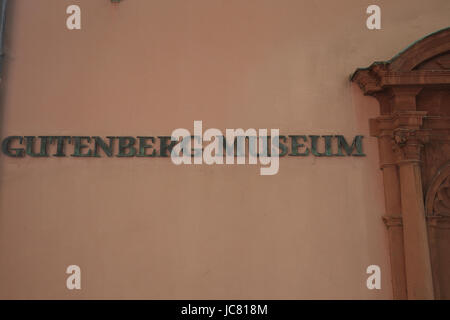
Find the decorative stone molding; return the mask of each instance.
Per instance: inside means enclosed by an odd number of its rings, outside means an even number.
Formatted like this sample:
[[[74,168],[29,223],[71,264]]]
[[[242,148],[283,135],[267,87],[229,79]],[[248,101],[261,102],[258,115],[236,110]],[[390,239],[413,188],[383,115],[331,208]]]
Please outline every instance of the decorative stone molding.
[[[448,259],[450,252],[448,245],[446,229],[450,229],[450,165],[440,170],[428,189],[425,204],[424,202],[423,185],[427,186],[437,167],[441,166],[443,161],[450,160],[448,155],[450,136],[450,118],[446,103],[448,102],[447,90],[450,90],[450,27],[432,34],[416,42],[389,61],[372,63],[369,67],[357,69],[350,79],[362,88],[363,94],[375,97],[380,104],[380,116],[370,120],[370,134],[378,138],[380,165],[383,171],[386,213],[383,220],[388,230],[390,250],[392,281],[394,297],[398,299],[429,299],[450,296],[450,282],[448,277],[443,274],[450,266]]]
[[[427,222],[429,227],[436,229],[450,229],[450,217],[446,216],[430,216],[432,217],[427,217]]]
[[[450,59],[447,53],[450,52],[450,27],[434,33],[414,43],[405,50],[390,60],[381,62],[375,62],[367,68],[358,68],[351,77],[351,81],[356,82],[366,95],[373,95],[390,87],[397,86],[450,85]],[[425,68],[420,69],[422,65],[427,63],[431,58],[435,58],[434,65],[439,66],[439,70],[429,70]]]
[[[433,205],[433,212],[437,212],[439,214],[443,216],[450,216],[450,177],[449,175],[440,186],[436,194]]]
[[[394,227],[402,227],[403,225],[402,217],[400,216],[383,216],[382,219],[388,229]]]
[[[427,192],[425,203],[426,209],[426,213],[427,217],[450,217],[450,161],[442,167],[437,173],[432,182]]]

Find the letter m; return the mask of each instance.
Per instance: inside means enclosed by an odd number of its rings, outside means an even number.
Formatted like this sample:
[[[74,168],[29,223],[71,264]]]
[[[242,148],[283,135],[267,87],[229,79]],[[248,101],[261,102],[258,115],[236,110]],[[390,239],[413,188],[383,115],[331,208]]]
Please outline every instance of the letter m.
[[[336,135],[337,140],[338,150],[337,156],[345,156],[344,152],[342,151],[345,151],[346,155],[349,156],[353,155],[354,156],[367,156],[363,153],[362,146],[362,138],[364,137],[359,135],[354,138],[352,143],[350,147],[344,136],[340,135]],[[356,153],[353,153],[354,150],[356,150]]]

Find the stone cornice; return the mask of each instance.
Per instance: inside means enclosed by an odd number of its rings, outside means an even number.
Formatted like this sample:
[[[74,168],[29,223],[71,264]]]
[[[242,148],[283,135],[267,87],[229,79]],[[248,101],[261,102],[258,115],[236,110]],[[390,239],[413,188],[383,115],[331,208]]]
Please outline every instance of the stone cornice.
[[[357,71],[352,81],[357,83],[364,93],[366,95],[373,95],[386,89],[386,88],[400,86],[416,86],[420,87],[427,86],[450,86],[450,70],[420,70],[401,72],[382,71],[378,65],[376,69],[362,70]]]
[[[420,65],[444,52],[450,51],[450,28],[446,28],[430,35],[416,42],[390,60],[382,62],[376,62],[366,68],[360,68],[355,71],[351,77],[351,81],[357,83],[365,95],[373,95],[390,87],[401,86],[450,86],[450,64],[446,59],[438,62],[442,70],[418,70]]]

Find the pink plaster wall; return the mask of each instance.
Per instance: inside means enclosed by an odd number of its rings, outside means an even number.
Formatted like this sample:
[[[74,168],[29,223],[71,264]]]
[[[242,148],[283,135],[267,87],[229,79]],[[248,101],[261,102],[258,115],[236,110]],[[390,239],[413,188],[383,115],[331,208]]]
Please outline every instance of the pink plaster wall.
[[[368,119],[377,115],[377,103],[348,82],[351,72],[376,60],[386,60],[420,37],[448,26],[448,0],[375,1],[382,7],[382,31],[368,31],[365,26],[367,1],[219,0],[126,0],[115,6],[104,0],[18,0],[10,1],[7,24],[5,67],[1,88],[1,135],[168,135],[177,127],[192,129],[193,120],[203,120],[204,128],[279,128],[282,134],[364,134],[366,158],[281,158],[279,175],[260,176],[258,166],[174,166],[169,159],[70,158],[16,159],[0,156],[0,298],[255,298],[266,299],[331,298],[388,299],[392,297],[386,230],[381,219],[385,208],[376,139],[369,137]],[[82,31],[68,31],[65,26],[67,4],[78,3],[82,10]],[[82,291],[67,291],[65,268],[72,263],[82,268]],[[382,269],[382,290],[372,292],[366,288],[366,268],[375,263]]]

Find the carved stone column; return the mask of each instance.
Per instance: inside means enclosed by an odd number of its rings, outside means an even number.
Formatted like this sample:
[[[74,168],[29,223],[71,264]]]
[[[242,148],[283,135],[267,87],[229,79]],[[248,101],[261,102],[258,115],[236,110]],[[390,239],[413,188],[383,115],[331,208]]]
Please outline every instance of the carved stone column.
[[[431,264],[424,205],[423,198],[420,163],[420,153],[424,143],[428,140],[426,132],[418,130],[400,128],[394,131],[394,136],[395,142],[394,146],[398,159],[402,209],[405,258],[407,286],[407,290],[409,299],[434,299],[434,295]]]
[[[392,281],[393,295],[394,299],[407,299],[406,277],[405,270],[404,250],[403,233],[403,229],[402,218],[398,216],[384,216],[383,220],[388,230],[388,234],[390,246],[390,255],[391,265]]]
[[[407,299],[406,279],[404,253],[403,230],[403,225],[401,213],[400,187],[397,163],[394,151],[392,147],[393,139],[393,131],[385,128],[390,126],[391,117],[379,117],[377,123],[372,123],[373,134],[378,137],[380,165],[383,175],[385,202],[385,208],[386,212],[383,220],[387,228],[390,246],[389,251],[391,263],[392,285],[394,299]],[[384,129],[378,130],[384,125]]]

